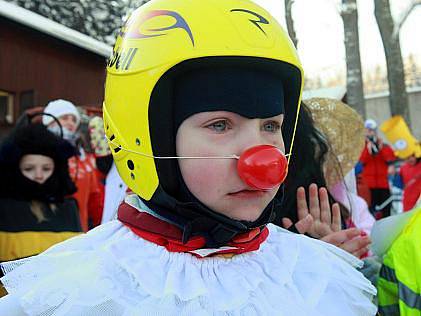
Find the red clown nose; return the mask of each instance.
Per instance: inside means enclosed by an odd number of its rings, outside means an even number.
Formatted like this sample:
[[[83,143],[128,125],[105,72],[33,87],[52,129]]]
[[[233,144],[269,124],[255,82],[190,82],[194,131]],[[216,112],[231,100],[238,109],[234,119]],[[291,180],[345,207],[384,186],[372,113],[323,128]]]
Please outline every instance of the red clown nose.
[[[243,152],[238,161],[237,166],[238,173],[241,179],[248,185],[253,188],[263,190],[269,190],[281,184],[285,179],[287,175],[288,167],[287,159],[279,148],[269,145],[261,145],[252,147]]]

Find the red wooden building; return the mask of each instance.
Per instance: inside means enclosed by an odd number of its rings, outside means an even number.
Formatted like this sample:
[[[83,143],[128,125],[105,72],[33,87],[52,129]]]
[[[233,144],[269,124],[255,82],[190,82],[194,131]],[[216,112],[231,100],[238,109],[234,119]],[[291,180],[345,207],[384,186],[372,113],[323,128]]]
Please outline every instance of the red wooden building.
[[[36,106],[44,106],[51,100],[60,98],[72,101],[75,105],[89,107],[100,107],[103,100],[106,60],[111,54],[113,48],[92,38],[32,12],[7,2],[0,0],[0,138],[12,128],[18,116],[26,110]]]

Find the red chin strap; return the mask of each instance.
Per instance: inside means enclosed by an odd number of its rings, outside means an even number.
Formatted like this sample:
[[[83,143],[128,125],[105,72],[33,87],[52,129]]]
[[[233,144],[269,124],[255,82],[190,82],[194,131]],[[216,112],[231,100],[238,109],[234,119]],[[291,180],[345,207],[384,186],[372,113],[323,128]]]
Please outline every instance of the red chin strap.
[[[271,145],[261,145],[252,147],[243,152],[239,158],[237,165],[238,174],[243,181],[249,186],[255,189],[264,190],[269,190],[281,184],[286,178],[288,170],[288,163],[286,157],[279,148]]]

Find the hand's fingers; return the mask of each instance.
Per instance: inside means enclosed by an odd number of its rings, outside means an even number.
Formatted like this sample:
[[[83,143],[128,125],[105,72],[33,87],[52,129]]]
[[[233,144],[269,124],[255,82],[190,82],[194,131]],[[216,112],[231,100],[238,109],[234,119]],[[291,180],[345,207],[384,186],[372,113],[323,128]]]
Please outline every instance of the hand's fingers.
[[[338,203],[336,203],[332,205],[332,220],[331,229],[335,232],[340,231],[341,229],[341,218],[340,207]]]
[[[310,213],[313,217],[315,221],[320,220],[320,207],[318,195],[318,188],[316,184],[312,183],[309,187],[309,202],[310,206],[309,211],[310,209]]]
[[[299,187],[297,190],[297,209],[298,219],[304,219],[309,213],[307,204],[306,199],[306,195],[305,190],[303,187]]]
[[[355,257],[359,258],[363,255],[369,251],[369,248],[367,247],[365,247],[361,249],[353,253],[352,253]]]
[[[283,228],[287,229],[293,225],[293,223],[290,219],[285,217],[286,218],[282,218],[282,224]]]
[[[362,248],[360,245],[360,238],[356,239],[355,239],[347,241],[343,243],[338,246],[339,247],[345,251],[352,254],[356,252]]]
[[[295,226],[297,229],[299,233],[303,234],[309,231],[311,227],[313,224],[313,219],[311,215],[309,213],[307,216],[296,223]]]
[[[360,230],[359,230],[355,228],[352,228],[348,229],[332,233],[322,238],[321,240],[332,244],[338,246],[345,242],[345,241],[350,240],[360,235]]]
[[[320,218],[321,222],[331,226],[331,212],[329,200],[328,195],[326,188],[323,187],[319,189],[320,209]]]
[[[295,231],[294,232],[302,234],[306,233],[311,227],[313,223],[313,219],[312,219],[311,215],[307,214],[309,215],[302,219],[295,224]],[[284,217],[286,218],[282,218],[282,224],[285,229],[289,229],[294,225],[292,221],[288,218]]]
[[[368,236],[366,237],[358,237],[351,240],[345,242],[339,246],[339,247],[348,252],[352,254],[364,248],[368,247],[371,242],[370,238]]]

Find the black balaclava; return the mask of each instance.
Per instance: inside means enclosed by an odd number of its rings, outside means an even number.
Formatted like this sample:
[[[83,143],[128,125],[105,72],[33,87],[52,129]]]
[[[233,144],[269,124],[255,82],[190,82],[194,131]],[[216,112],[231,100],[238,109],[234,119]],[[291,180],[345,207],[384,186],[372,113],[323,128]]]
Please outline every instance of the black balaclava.
[[[175,138],[178,128],[185,119],[196,113],[221,110],[234,112],[248,118],[263,118],[275,116],[284,113],[284,89],[283,80],[277,74],[277,69],[262,69],[244,62],[236,63],[234,59],[227,58],[227,64],[218,60],[218,64],[208,63],[197,63],[190,67],[180,67],[158,82],[151,96],[149,116],[151,140],[154,156],[176,156]],[[222,214],[215,212],[196,199],[186,186],[180,172],[178,161],[155,159],[160,184],[150,201],[143,200],[145,204],[166,219],[180,227],[183,231],[183,242],[187,241],[190,236],[199,235],[204,236],[206,240],[206,247],[215,247],[224,245],[237,235],[257,227],[261,227],[272,221],[274,217],[274,210],[278,209],[277,200],[273,200],[265,209],[259,219],[253,222],[234,220]],[[166,119],[171,116],[172,120]]]
[[[251,69],[244,67],[230,67],[219,67],[199,69],[186,72],[179,76],[176,81],[174,87],[174,133],[176,134],[178,128],[184,120],[194,114],[211,111],[225,111],[232,112],[251,119],[256,118],[265,118],[275,116],[280,114],[284,114],[284,101],[282,81],[276,75],[257,70]]]
[[[14,131],[2,144],[0,150],[0,170],[4,178],[9,180],[0,182],[0,197],[22,200],[37,200],[45,202],[62,202],[65,196],[76,192],[76,188],[70,177],[68,169],[68,159],[76,153],[74,147],[69,143],[48,131],[46,127],[40,124],[29,124]],[[54,172],[42,185],[25,177],[21,172],[19,166],[20,161],[23,156],[28,154],[39,155],[50,157],[54,162]]]
[[[251,119],[272,117],[284,113],[283,88],[280,79],[271,74],[242,67],[223,67],[219,68],[208,68],[187,72],[177,78],[174,89],[174,135],[177,134],[178,129],[184,120],[193,115],[201,112],[222,111],[232,112]],[[192,201],[206,208],[188,189],[182,177],[180,169],[177,164],[177,169],[180,186],[177,195],[178,200],[185,202]],[[262,218],[271,211],[273,205],[270,203],[263,213]],[[254,227],[254,222],[240,221],[248,227]],[[225,153],[229,155],[233,153]]]

